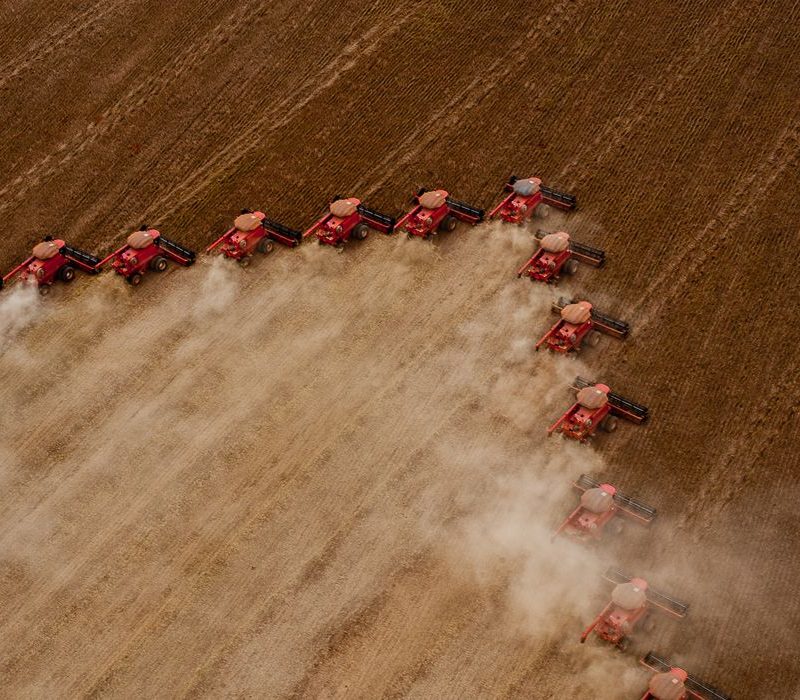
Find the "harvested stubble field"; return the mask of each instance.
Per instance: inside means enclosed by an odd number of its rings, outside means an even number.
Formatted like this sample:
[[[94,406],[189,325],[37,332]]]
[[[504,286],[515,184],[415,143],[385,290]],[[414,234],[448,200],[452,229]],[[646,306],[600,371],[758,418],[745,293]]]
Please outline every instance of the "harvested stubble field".
[[[198,2],[13,0],[0,16],[1,212],[0,270],[8,270],[43,233],[56,232],[75,244],[103,254],[143,221],[197,248],[209,242],[242,206],[262,207],[289,226],[308,226],[333,193],[359,195],[375,208],[399,213],[416,185],[445,186],[457,197],[488,207],[508,174],[533,175],[579,196],[580,212],[539,221],[608,251],[608,266],[583,270],[558,292],[582,294],[633,325],[632,337],[572,360],[532,355],[532,341],[547,327],[552,291],[513,278],[532,246],[530,232],[491,224],[442,236],[434,244],[375,235],[340,254],[314,246],[279,251],[246,270],[209,259],[131,289],[109,273],[60,288],[45,301],[12,288],[0,303],[0,605],[0,694],[7,697],[224,695],[282,697],[639,697],[647,682],[634,654],[653,646],[741,699],[799,696],[798,524],[798,249],[800,242],[800,3],[544,1],[528,8],[510,2]],[[665,621],[624,656],[577,637],[608,594],[598,574],[615,563],[692,605],[683,623]],[[573,501],[569,481],[586,471],[602,475],[660,510],[655,525],[589,549],[549,539]],[[652,409],[649,426],[626,425],[587,448],[543,438],[546,426],[570,400],[565,388],[576,372],[601,380]]]

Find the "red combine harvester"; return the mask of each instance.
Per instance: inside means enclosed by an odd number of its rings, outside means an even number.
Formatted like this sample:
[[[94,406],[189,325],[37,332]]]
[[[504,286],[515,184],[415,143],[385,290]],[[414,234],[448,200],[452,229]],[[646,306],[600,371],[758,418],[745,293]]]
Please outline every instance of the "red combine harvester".
[[[96,274],[99,270],[101,260],[88,253],[68,245],[62,240],[48,237],[33,248],[31,256],[3,277],[2,283],[9,282],[13,279],[36,281],[40,294],[47,294],[55,281],[60,280],[66,283],[70,282],[75,278],[76,270],[80,270],[89,274]]]
[[[343,198],[336,196],[332,200],[327,213],[302,234],[304,238],[313,234],[317,236],[319,244],[340,247],[351,238],[362,240],[366,238],[370,228],[388,235],[394,232],[395,226],[395,219],[368,208],[362,204],[358,198]]]
[[[571,388],[577,391],[576,401],[548,430],[548,436],[556,432],[584,443],[594,434],[598,427],[606,432],[613,432],[617,426],[617,418],[620,417],[638,424],[646,422],[649,417],[649,411],[647,407],[635,403],[611,391],[607,385],[594,383],[576,376],[575,383]]]
[[[100,266],[110,260],[114,270],[125,278],[129,284],[136,286],[140,284],[147,269],[162,273],[168,266],[168,261],[171,260],[183,266],[189,266],[194,264],[196,255],[193,251],[187,249],[175,242],[165,238],[159,231],[144,226],[139,230],[129,235],[126,244],[100,262]]]
[[[629,334],[629,325],[625,322],[614,319],[598,311],[587,301],[568,300],[562,297],[551,305],[552,312],[561,315],[559,320],[535,345],[537,352],[543,344],[551,351],[560,353],[577,352],[585,346],[594,347],[598,344],[602,333],[622,340]]]
[[[397,222],[397,229],[406,228],[408,238],[416,236],[427,239],[439,232],[449,232],[453,230],[459,220],[474,225],[484,220],[484,210],[451,198],[447,191],[439,189],[428,191],[422,187],[413,198],[414,207]]]
[[[649,628],[651,624],[650,613],[655,610],[681,619],[685,617],[689,605],[673,599],[650,588],[647,582],[640,578],[631,578],[619,571],[612,568],[605,572],[604,577],[612,583],[616,584],[612,592],[611,600],[602,611],[583,632],[580,639],[581,643],[585,642],[589,635],[593,632],[602,639],[613,644],[623,650],[627,647],[630,635],[639,624]]]
[[[545,204],[567,211],[576,209],[576,197],[541,185],[541,179],[536,177],[521,179],[512,175],[504,186],[504,191],[508,193],[504,198],[489,214],[489,218],[493,218],[499,215],[502,220],[508,223],[522,225],[531,218],[540,204]]]
[[[600,539],[605,528],[618,535],[622,530],[622,522],[616,515],[624,516],[644,525],[649,525],[656,516],[656,510],[622,493],[610,484],[600,482],[584,474],[572,485],[582,492],[579,504],[559,527],[555,534],[564,534],[580,539]]]
[[[573,241],[567,232],[548,233],[542,230],[537,230],[536,237],[540,245],[532,256],[517,272],[517,277],[528,276],[533,281],[543,281],[547,283],[552,283],[558,281],[562,275],[572,276],[577,271],[579,262],[600,268],[605,264],[605,252],[601,250]]]
[[[254,212],[248,209],[243,209],[238,217],[234,221],[234,225],[206,249],[207,253],[217,248],[224,255],[237,261],[241,266],[248,266],[255,251],[267,256],[273,249],[273,240],[293,248],[302,242],[302,234],[266,217],[264,213],[258,211]]]
[[[646,693],[642,696],[641,700],[732,700],[731,696],[690,675],[682,668],[674,666],[651,651],[639,662],[656,673],[651,679]]]

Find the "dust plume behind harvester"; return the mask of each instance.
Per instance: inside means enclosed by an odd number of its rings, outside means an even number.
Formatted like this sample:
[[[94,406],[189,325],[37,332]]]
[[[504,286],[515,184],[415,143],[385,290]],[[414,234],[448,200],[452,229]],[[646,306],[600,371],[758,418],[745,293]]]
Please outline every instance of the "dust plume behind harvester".
[[[548,283],[555,283],[563,276],[572,276],[577,272],[580,262],[594,267],[602,267],[605,263],[605,251],[585,245],[572,240],[570,234],[564,231],[549,233],[541,229],[536,232],[537,249],[529,259],[517,271],[517,277],[527,276],[533,281],[540,281]]]
[[[243,209],[233,222],[233,227],[229,229],[219,238],[206,248],[206,252],[218,251],[226,257],[236,260],[240,265],[245,266],[249,265],[255,252],[266,255],[273,251],[274,242],[278,242],[289,247],[294,247],[300,244],[302,240],[301,232],[294,230],[266,217],[263,212]]]
[[[184,266],[191,266],[195,261],[196,254],[192,251],[171,240],[164,237],[158,230],[142,226],[140,230],[132,233],[128,236],[126,244],[108,256],[99,263],[99,267],[110,260],[112,268],[119,274],[123,276],[129,284],[136,286],[140,284],[146,271],[162,272],[166,270],[170,260]]]
[[[416,237],[427,239],[439,232],[448,232],[453,231],[460,220],[473,226],[483,221],[484,217],[484,210],[453,198],[444,189],[428,190],[421,188],[412,199],[413,208],[397,222],[397,230],[405,229],[409,238]]]
[[[642,696],[641,700],[732,700],[731,696],[689,674],[683,669],[658,656],[651,650],[640,660],[640,664],[657,673],[651,677],[646,693]]]
[[[579,504],[568,516],[556,531],[556,535],[562,534],[579,539],[600,539],[606,531],[619,535],[624,527],[623,518],[647,526],[656,518],[656,510],[624,494],[611,484],[601,482],[583,473],[573,485],[581,494]]]
[[[652,589],[644,579],[629,576],[618,570],[611,568],[604,573],[604,578],[615,585],[609,602],[581,635],[580,640],[583,644],[592,633],[621,649],[626,649],[631,635],[637,628],[644,628],[648,632],[653,625],[652,612],[660,612],[679,619],[684,618],[688,609],[688,605]]]
[[[318,220],[307,230],[303,234],[303,239],[311,235],[316,235],[319,244],[341,247],[352,238],[356,240],[364,240],[367,236],[370,228],[388,235],[394,232],[396,223],[394,218],[371,209],[362,204],[360,200],[354,197],[348,198],[342,198],[337,195],[332,200],[325,215]]]
[[[549,436],[555,432],[570,438],[585,442],[596,432],[598,428],[606,432],[613,432],[617,426],[617,419],[621,418],[639,424],[646,422],[650,416],[648,408],[611,391],[607,385],[576,377],[574,384],[571,388],[577,392],[575,403],[553,424],[548,429]]]
[[[33,248],[31,256],[9,272],[2,279],[1,289],[5,284],[17,279],[24,282],[35,282],[41,294],[47,294],[56,281],[68,283],[74,280],[77,270],[93,275],[98,273],[101,263],[100,259],[80,249],[67,245],[65,241],[48,236]]]
[[[620,339],[626,338],[629,332],[629,325],[625,322],[617,320],[599,311],[588,301],[571,300],[561,297],[551,305],[551,311],[560,315],[559,319],[535,345],[537,352],[543,345],[552,352],[562,353],[577,352],[586,346],[595,347],[599,343],[602,333]]]
[[[528,221],[535,214],[537,207],[543,204],[567,211],[574,210],[577,205],[575,196],[544,186],[540,178],[536,177],[521,179],[512,175],[504,186],[505,195],[503,199],[489,214],[489,218],[500,217],[504,222],[521,225]]]

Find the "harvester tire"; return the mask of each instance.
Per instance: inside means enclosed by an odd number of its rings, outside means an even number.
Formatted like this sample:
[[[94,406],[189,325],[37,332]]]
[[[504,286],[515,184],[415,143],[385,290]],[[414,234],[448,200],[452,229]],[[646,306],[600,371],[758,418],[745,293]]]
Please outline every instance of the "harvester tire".
[[[600,427],[604,432],[611,433],[615,431],[617,427],[618,422],[616,416],[607,415],[601,422]]]
[[[134,273],[125,279],[128,283],[133,286],[137,286],[142,283],[143,276],[139,273]]]
[[[369,229],[365,224],[357,224],[354,228],[352,233],[352,237],[359,241],[363,240],[367,237]]]
[[[40,286],[38,290],[40,295],[45,296],[49,294],[51,290],[50,286],[49,284],[45,284]]]
[[[238,260],[238,264],[242,267],[247,267],[249,266],[251,262],[251,257],[248,255],[244,256]]]
[[[168,265],[166,258],[162,256],[156,256],[151,260],[150,265],[151,270],[158,272],[162,272],[165,271]]]
[[[258,252],[264,255],[271,253],[274,248],[273,242],[269,238],[265,237],[258,242],[257,247]]]
[[[578,261],[574,259],[568,259],[564,264],[562,268],[562,273],[565,275],[572,276],[577,272],[579,265]]]
[[[438,227],[439,231],[446,232],[452,232],[455,228],[457,224],[456,218],[451,215],[446,215],[440,222]]]
[[[65,265],[59,272],[59,277],[63,282],[68,283],[72,281],[75,277],[75,269],[69,265]]]
[[[585,341],[586,345],[592,348],[597,347],[601,339],[601,334],[595,330],[591,330],[587,335]]]

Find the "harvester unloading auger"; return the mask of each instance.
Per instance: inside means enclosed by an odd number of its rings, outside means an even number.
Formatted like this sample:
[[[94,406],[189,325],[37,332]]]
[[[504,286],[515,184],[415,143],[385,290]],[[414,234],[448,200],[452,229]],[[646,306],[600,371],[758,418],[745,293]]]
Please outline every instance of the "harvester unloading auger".
[[[623,649],[627,647],[631,635],[637,627],[649,628],[653,621],[650,613],[657,611],[679,619],[685,618],[689,605],[656,591],[642,578],[630,577],[618,570],[610,568],[604,573],[604,578],[615,585],[611,596],[611,600],[584,631],[579,639],[583,644],[593,632],[601,639]]]
[[[439,232],[452,232],[459,221],[475,225],[484,220],[484,210],[453,198],[444,189],[428,190],[421,188],[412,199],[413,208],[398,221],[396,229],[406,229],[408,238],[419,237],[427,239]]]
[[[206,248],[206,252],[210,252],[216,249],[226,257],[236,260],[242,267],[250,265],[254,251],[266,256],[273,250],[273,242],[278,242],[289,247],[294,247],[300,244],[302,240],[302,233],[269,218],[262,212],[243,209],[233,222],[233,226],[229,229],[219,238]]]
[[[682,668],[673,664],[650,651],[640,660],[641,664],[651,670],[657,672],[651,678],[646,692],[640,700],[732,700],[731,696],[699,679],[689,674]]]
[[[87,252],[68,245],[62,240],[48,236],[33,248],[31,256],[14,268],[1,279],[0,288],[15,279],[37,283],[40,294],[47,294],[56,280],[68,283],[74,280],[77,270],[93,275],[98,272],[102,263],[100,259]]]
[[[536,177],[521,179],[512,175],[504,186],[504,191],[508,193],[503,199],[489,214],[489,218],[500,217],[504,222],[521,225],[531,218],[539,205],[543,204],[567,211],[574,210],[577,205],[575,196],[544,186],[540,178]]]
[[[629,326],[626,322],[617,320],[599,311],[588,301],[569,300],[561,297],[551,305],[551,311],[561,317],[535,345],[537,351],[544,345],[548,350],[559,353],[579,352],[584,346],[595,347],[599,342],[602,333],[620,339],[626,338],[629,332]]]

